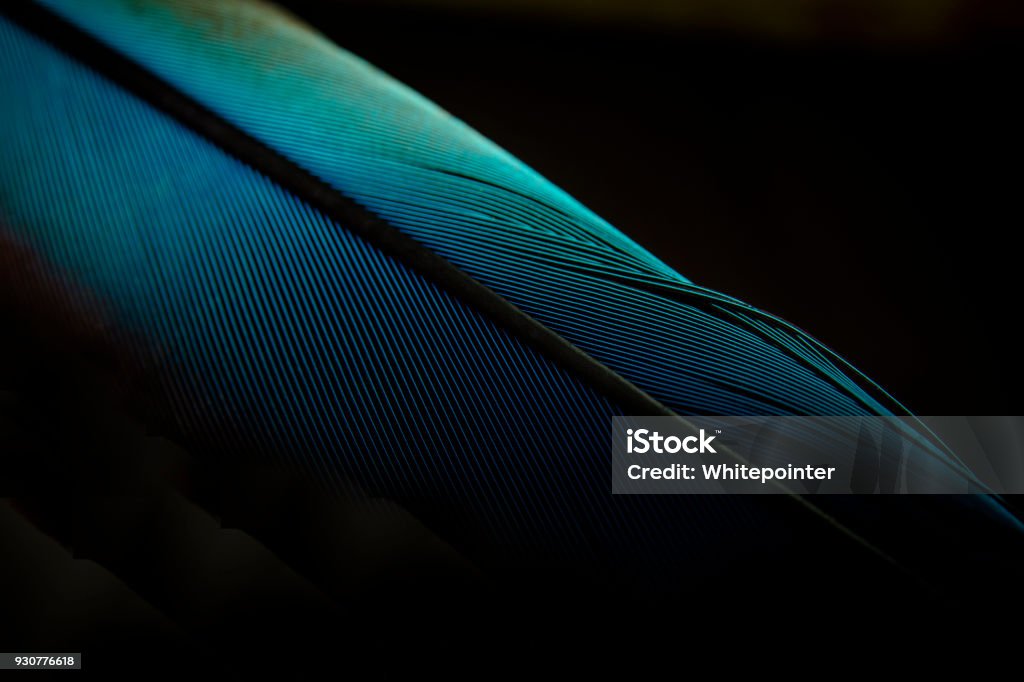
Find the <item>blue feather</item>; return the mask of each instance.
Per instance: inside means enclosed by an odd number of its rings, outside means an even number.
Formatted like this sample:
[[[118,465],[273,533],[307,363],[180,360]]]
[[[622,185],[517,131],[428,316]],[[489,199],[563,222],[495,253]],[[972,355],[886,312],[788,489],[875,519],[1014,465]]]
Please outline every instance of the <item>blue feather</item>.
[[[586,517],[626,539],[638,532],[635,518],[604,504],[606,468],[593,466],[593,453],[604,451],[611,416],[622,411],[527,346],[178,123],[0,17],[0,81],[7,104],[0,109],[0,126],[20,133],[6,140],[0,183],[6,230],[49,264],[54,287],[92,292],[125,339],[148,339],[140,354],[159,358],[180,432],[190,441],[214,438],[270,456],[283,453],[320,483],[344,492],[353,484],[366,493],[406,500],[427,499],[453,505],[487,536],[510,549],[535,543],[576,554],[583,546],[563,543]]]
[[[508,553],[531,543],[569,554],[615,553],[662,559],[689,552],[719,531],[767,526],[772,520],[748,498],[610,499],[606,462],[610,418],[624,408],[473,308],[356,235],[352,230],[166,114],[6,19],[0,19],[0,128],[19,133],[6,138],[0,166],[0,208],[7,231],[50,264],[54,287],[93,291],[126,335],[147,340],[136,352],[159,357],[180,429],[199,438],[211,435],[270,454],[286,453],[322,483],[341,489],[353,483],[372,494],[450,506]],[[258,3],[46,0],[42,3],[444,258],[675,412],[690,414],[891,414],[901,407],[833,352],[784,322],[724,295],[694,285],[514,158],[432,104],[273,8]]]
[[[137,62],[444,257],[554,331],[677,412],[688,414],[889,414],[899,406],[828,349],[786,323],[718,293],[694,285],[516,159],[427,100],[270,5],[257,2],[188,0],[181,2],[110,0],[44,0],[44,4]]]

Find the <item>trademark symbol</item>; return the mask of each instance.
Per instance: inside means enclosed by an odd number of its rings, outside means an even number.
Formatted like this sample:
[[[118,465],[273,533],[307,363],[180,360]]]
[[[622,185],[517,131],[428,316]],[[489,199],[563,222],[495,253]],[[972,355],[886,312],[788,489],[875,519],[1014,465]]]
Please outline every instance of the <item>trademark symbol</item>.
[[[720,429],[715,429],[716,434],[722,434],[722,430]]]

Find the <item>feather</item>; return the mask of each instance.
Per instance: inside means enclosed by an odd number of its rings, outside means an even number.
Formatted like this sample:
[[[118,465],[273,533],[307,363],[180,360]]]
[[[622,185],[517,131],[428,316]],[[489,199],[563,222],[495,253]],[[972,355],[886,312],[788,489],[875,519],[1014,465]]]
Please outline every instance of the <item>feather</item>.
[[[19,132],[5,139],[0,169],[0,205],[5,229],[51,265],[55,288],[86,289],[106,303],[140,355],[159,355],[178,426],[191,438],[215,438],[269,454],[285,454],[327,486],[360,488],[457,516],[507,553],[532,544],[563,554],[674,558],[712,540],[713,533],[748,532],[776,521],[750,498],[609,499],[604,453],[612,415],[637,411],[628,401],[680,414],[903,414],[899,404],[829,349],[778,318],[690,282],[504,151],[426,100],[269,5],[234,1],[44,0],[41,4],[243,134],[237,149],[268,149],[273,157],[240,158],[223,139],[212,139],[12,21],[0,18],[0,128]],[[258,161],[282,159],[300,189],[321,184],[356,208],[346,213],[321,192],[305,196]],[[390,229],[444,264],[410,267],[410,246],[378,236]],[[448,264],[484,291],[452,292]],[[491,315],[474,305],[490,296],[512,305]]]
[[[569,341],[673,409],[685,414],[887,414],[897,407],[827,349],[790,326],[727,297],[693,285],[535,172],[441,109],[270,5],[235,0],[168,2],[46,0],[42,3],[123,53],[442,256]]]

